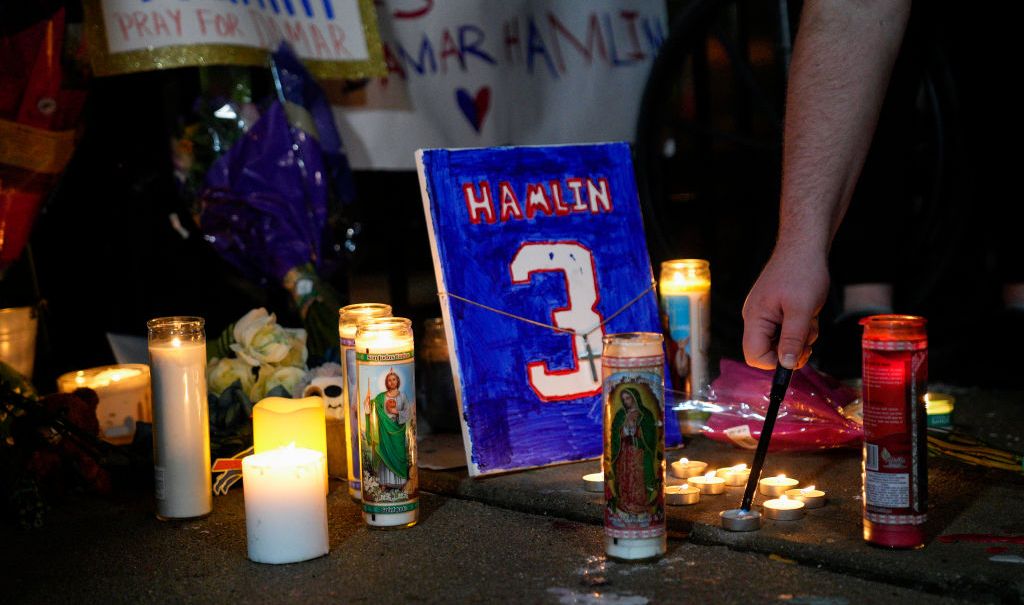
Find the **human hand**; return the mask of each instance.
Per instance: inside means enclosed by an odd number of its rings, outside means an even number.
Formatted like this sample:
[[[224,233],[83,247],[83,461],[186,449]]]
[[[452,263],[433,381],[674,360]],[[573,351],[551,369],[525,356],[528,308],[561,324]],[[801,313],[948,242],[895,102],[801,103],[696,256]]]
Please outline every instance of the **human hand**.
[[[748,295],[742,310],[744,322],[743,348],[746,364],[763,369],[774,369],[778,363],[787,368],[796,369],[806,364],[811,352],[811,346],[818,337],[818,315],[825,301],[829,284],[829,278],[825,255],[802,250],[789,250],[776,248]]]

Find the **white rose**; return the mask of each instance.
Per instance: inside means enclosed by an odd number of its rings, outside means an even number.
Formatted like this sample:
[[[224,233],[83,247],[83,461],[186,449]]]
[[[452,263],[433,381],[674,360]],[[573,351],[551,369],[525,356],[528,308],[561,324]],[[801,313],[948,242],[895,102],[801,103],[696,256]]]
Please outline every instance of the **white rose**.
[[[270,314],[262,307],[246,313],[235,325],[233,332],[235,342],[229,346],[240,359],[252,366],[260,366],[264,364],[281,364],[299,367],[304,366],[307,354],[305,345],[306,333],[301,329],[287,329],[277,325],[275,314]]]
[[[282,366],[278,367],[265,365],[260,367],[258,377],[250,392],[250,400],[255,403],[267,396],[269,392],[278,386],[282,386],[294,398],[300,396],[299,388],[306,374],[305,370],[291,366]]]
[[[235,382],[240,381],[243,392],[248,393],[255,383],[252,367],[244,361],[236,358],[214,358],[207,366],[207,384],[208,390],[218,396]]]

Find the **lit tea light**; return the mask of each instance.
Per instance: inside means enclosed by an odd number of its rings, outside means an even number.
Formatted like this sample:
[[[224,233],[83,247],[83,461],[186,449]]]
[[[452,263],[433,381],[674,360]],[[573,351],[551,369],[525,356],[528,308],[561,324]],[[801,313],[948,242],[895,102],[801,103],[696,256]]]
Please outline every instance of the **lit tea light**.
[[[698,488],[701,494],[706,495],[716,495],[724,493],[725,480],[720,477],[717,477],[714,470],[703,475],[696,476],[689,479],[689,484]]]
[[[602,472],[588,474],[583,476],[583,484],[584,490],[589,492],[604,493],[604,473]]]
[[[803,517],[805,512],[805,504],[798,500],[789,498],[784,494],[777,499],[768,500],[763,503],[765,516],[770,519],[785,521],[797,520]]]
[[[806,509],[813,509],[822,507],[826,504],[825,492],[815,489],[815,486],[812,485],[807,487],[798,489],[791,489],[785,492],[785,496],[803,502]]]
[[[760,480],[759,485],[759,490],[761,494],[768,496],[776,497],[784,495],[787,491],[795,488],[800,482],[791,478],[787,478],[784,474],[780,474],[774,477],[768,477]]]
[[[750,474],[750,470],[746,464],[741,464],[731,467],[719,468],[716,473],[718,477],[723,479],[726,486],[733,487],[741,487],[746,485]]]
[[[700,499],[700,489],[686,483],[681,485],[671,486],[665,486],[665,503],[671,505],[690,505],[697,504]]]
[[[670,464],[670,471],[673,476],[683,479],[688,479],[703,474],[707,466],[706,462],[691,460],[687,458],[682,458]]]

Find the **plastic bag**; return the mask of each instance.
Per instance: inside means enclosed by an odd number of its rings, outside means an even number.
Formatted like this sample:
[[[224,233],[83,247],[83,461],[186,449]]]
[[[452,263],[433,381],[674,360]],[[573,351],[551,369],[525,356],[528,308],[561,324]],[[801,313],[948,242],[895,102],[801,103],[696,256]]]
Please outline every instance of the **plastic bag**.
[[[817,371],[808,365],[795,372],[773,430],[770,451],[804,451],[848,447],[860,448],[863,436],[862,424],[844,410],[859,401],[856,391]],[[772,372],[752,368],[741,362],[723,359],[720,375],[712,384],[710,401],[687,401],[677,404],[674,408],[682,423],[714,440],[753,450],[760,436],[772,381]]]

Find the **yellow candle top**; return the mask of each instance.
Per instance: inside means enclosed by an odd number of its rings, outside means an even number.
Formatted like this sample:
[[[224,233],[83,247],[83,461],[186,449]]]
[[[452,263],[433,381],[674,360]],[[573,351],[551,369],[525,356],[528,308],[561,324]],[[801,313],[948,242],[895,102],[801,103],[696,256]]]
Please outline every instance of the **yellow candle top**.
[[[767,485],[777,485],[781,486],[788,485],[796,485],[800,482],[794,479],[788,478],[783,474],[781,474],[774,477],[770,477],[760,480]]]

